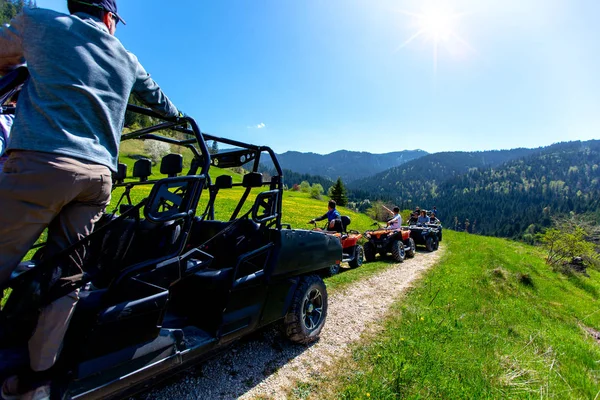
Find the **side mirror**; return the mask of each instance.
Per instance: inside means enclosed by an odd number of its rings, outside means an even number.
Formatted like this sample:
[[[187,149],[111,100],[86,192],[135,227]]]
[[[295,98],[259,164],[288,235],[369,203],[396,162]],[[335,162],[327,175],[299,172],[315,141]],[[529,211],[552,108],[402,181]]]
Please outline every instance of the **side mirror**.
[[[197,176],[187,176],[163,179],[159,181],[153,186],[144,209],[144,214],[146,218],[152,222],[161,223],[178,219],[185,217],[194,215],[197,205],[205,180],[203,175]]]

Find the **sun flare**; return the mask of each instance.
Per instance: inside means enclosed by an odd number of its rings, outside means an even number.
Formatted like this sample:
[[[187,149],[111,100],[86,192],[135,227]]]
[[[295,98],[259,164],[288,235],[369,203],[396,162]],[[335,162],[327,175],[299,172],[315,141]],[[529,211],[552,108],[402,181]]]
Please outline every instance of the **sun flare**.
[[[429,9],[419,15],[417,24],[423,33],[435,40],[449,40],[454,30],[454,25],[456,21],[455,15],[440,9]]]
[[[411,21],[410,26],[414,26],[415,32],[398,47],[396,51],[406,47],[418,38],[420,38],[426,43],[432,46],[434,62],[434,72],[437,71],[438,52],[441,45],[450,52],[454,51],[458,48],[473,50],[470,44],[458,34],[458,27],[460,19],[465,13],[457,13],[451,10],[440,7],[429,7],[421,10],[421,12],[412,12],[401,10],[399,12],[410,17]]]

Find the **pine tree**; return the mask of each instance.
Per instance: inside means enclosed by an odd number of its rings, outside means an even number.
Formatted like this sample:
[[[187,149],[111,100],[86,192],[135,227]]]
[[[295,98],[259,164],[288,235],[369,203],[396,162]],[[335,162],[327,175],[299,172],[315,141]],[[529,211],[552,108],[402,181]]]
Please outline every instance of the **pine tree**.
[[[346,205],[348,201],[347,196],[346,189],[341,179],[341,177],[338,177],[338,178],[331,190],[331,197],[334,201],[335,199],[336,204],[340,206],[344,206]]]
[[[211,155],[216,154],[218,154],[219,150],[219,146],[217,141],[213,141],[211,146],[209,150],[209,152]]]

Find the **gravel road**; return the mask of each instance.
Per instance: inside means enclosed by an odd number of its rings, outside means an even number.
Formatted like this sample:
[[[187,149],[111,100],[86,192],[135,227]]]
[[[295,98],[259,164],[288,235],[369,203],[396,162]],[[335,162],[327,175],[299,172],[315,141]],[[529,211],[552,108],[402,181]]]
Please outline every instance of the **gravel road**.
[[[330,296],[328,316],[319,341],[309,346],[294,345],[273,329],[260,332],[213,359],[178,375],[174,379],[151,391],[137,396],[137,400],[222,399],[265,399],[285,399],[287,390],[297,382],[307,380],[322,373],[334,361],[348,354],[348,346],[359,339],[361,335],[377,328],[391,305],[422,273],[436,263],[442,253],[442,249],[433,253],[420,252],[413,258],[389,268],[374,276],[358,282]]]

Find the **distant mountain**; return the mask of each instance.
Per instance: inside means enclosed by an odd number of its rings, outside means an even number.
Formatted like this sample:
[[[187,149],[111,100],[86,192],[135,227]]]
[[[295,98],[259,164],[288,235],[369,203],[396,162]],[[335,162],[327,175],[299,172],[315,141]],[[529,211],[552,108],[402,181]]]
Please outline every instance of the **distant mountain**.
[[[410,201],[415,205],[436,195],[439,184],[449,179],[466,173],[471,169],[493,167],[514,159],[526,156],[540,151],[540,149],[520,149],[491,151],[469,152],[445,152],[430,154],[366,178],[356,180],[351,182],[347,185],[354,199],[359,200],[368,198],[372,200],[381,199],[392,200],[398,203]]]
[[[456,225],[464,229],[465,220],[469,220],[469,230],[488,235],[525,238],[531,240],[533,234],[550,225],[551,215],[571,213],[600,215],[600,140],[593,141],[560,143],[550,146],[535,154],[508,162],[498,167],[479,170],[473,170],[442,183],[438,188],[435,200],[439,208],[446,209],[448,218],[447,222],[449,226]]]
[[[325,155],[311,153],[305,153],[290,151],[277,155],[282,168],[301,174],[307,174],[321,176],[334,181],[340,176],[345,183],[362,178],[370,176],[395,166],[400,165],[428,154],[427,152],[420,150],[409,150],[380,154],[374,154],[366,152],[356,152],[343,150]]]
[[[551,215],[571,212],[600,214],[600,140],[568,142],[537,149],[521,149],[486,152],[457,152],[432,154],[367,178],[350,183],[348,187],[351,200],[384,199],[397,204],[402,208],[411,208],[417,205],[425,209],[436,205],[446,226],[489,235],[531,239],[541,228],[549,226]]]

